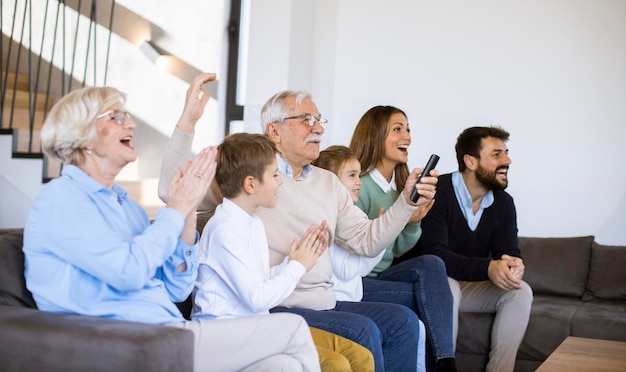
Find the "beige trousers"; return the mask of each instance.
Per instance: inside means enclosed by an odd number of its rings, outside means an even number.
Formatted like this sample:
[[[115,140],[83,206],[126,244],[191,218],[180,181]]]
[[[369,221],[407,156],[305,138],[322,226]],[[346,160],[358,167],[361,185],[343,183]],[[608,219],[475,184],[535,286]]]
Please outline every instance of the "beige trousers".
[[[307,324],[303,318],[297,315],[288,313],[281,313],[233,319],[192,321],[168,324],[168,326],[191,330],[194,334],[194,371],[200,371],[290,371],[320,371],[320,363],[317,351]]]
[[[448,276],[449,285],[453,296],[453,337],[455,348],[458,331],[458,312],[475,312],[496,313],[491,332],[491,347],[489,355],[489,361],[486,368],[486,372],[506,372],[514,370],[516,356],[528,324],[533,297],[532,290],[528,284],[522,281],[522,289],[510,291],[502,290],[490,281],[470,282],[458,281]]]

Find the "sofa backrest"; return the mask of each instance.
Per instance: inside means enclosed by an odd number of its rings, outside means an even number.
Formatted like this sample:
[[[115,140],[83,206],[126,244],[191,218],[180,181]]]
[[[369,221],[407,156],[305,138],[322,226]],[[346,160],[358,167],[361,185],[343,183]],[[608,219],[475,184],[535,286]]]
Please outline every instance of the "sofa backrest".
[[[583,296],[584,300],[598,299],[602,300],[621,301],[626,301],[626,246],[613,246],[603,245],[593,241],[591,251],[591,262],[587,286],[587,291]]]
[[[535,294],[545,294],[581,298],[586,301],[596,299],[614,301],[626,301],[626,271],[623,267],[626,263],[626,246],[609,246],[596,243],[593,236],[583,236],[581,237],[555,238],[519,237],[519,244],[525,266],[524,280],[530,285]]]
[[[591,258],[591,247],[594,237],[589,235],[584,237],[549,238],[519,237],[519,244],[525,267],[524,280],[532,287],[534,294],[547,294],[580,298],[585,292],[586,288]]]
[[[0,304],[14,306],[36,308],[36,305],[31,294],[26,287],[24,272],[24,255],[22,250],[23,244],[23,229],[13,229],[0,231]]]

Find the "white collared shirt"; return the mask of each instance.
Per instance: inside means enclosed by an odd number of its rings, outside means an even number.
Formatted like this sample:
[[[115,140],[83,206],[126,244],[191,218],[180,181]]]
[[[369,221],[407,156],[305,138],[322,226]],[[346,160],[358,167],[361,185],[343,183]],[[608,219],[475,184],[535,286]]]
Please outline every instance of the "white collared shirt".
[[[199,267],[198,276],[194,290],[194,307],[192,313],[193,318],[222,319],[267,314],[270,308],[275,307],[291,294],[299,281],[306,271],[303,265],[297,261],[290,261],[287,255],[279,265],[270,267],[268,245],[264,226],[261,220],[256,214],[250,215],[229,199],[224,197],[223,202],[217,207],[214,215],[204,228],[200,242]]]
[[[395,170],[389,183],[382,174],[375,167],[369,174],[374,181],[381,189],[385,194],[391,190],[397,191],[395,179]]]

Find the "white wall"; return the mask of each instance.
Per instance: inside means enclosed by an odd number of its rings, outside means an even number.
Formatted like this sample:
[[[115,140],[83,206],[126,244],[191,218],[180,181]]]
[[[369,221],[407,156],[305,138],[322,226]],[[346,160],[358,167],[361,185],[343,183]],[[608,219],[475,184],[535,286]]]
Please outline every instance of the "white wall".
[[[151,25],[151,34],[146,36],[155,44],[201,72],[209,71],[218,73],[218,79],[226,76],[222,58],[227,47],[225,29],[226,20],[229,10],[227,0],[186,0],[183,7],[180,1],[168,0],[118,0],[117,3],[149,21]],[[137,45],[130,44],[125,40],[114,39],[116,53],[110,61],[109,74],[109,84],[129,93],[127,104],[127,109],[164,135],[170,136],[183,108],[186,91],[191,81],[185,81],[159,67],[147,58],[137,58]],[[213,83],[204,91],[211,91],[213,99],[208,104],[204,114],[197,126],[197,135],[198,141],[194,142],[194,150],[198,151],[208,144],[220,143],[224,129],[220,118],[225,106],[225,100],[219,100],[225,96],[225,84]]]
[[[624,0],[515,0],[504,2],[496,0],[453,1],[389,0],[384,2],[368,0],[256,0],[252,3],[247,105],[260,105],[276,91],[287,88],[312,90],[320,111],[331,121],[322,146],[348,144],[357,119],[371,106],[381,104],[393,105],[407,111],[413,133],[409,166],[423,166],[429,154],[435,152],[442,157],[438,167],[443,173],[456,170],[454,147],[456,137],[464,128],[475,125],[499,124],[511,133],[509,147],[512,160],[509,191],[516,200],[520,236],[566,236],[595,235],[597,241],[604,244],[626,244],[626,167],[620,164],[626,157],[626,4]]]
[[[39,159],[32,159],[12,158],[12,146],[13,136],[9,135],[0,135],[0,228],[14,228],[23,227],[29,210],[33,200],[42,186],[42,174],[43,160]]]

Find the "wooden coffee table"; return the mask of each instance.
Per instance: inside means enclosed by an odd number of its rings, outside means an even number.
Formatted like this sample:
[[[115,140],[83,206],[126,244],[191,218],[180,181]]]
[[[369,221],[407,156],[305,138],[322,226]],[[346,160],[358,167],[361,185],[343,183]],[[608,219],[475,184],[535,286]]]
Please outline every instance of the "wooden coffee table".
[[[553,372],[592,371],[596,372],[603,371],[626,371],[626,342],[613,341],[575,337],[570,336],[551,354],[537,370],[537,372]]]

